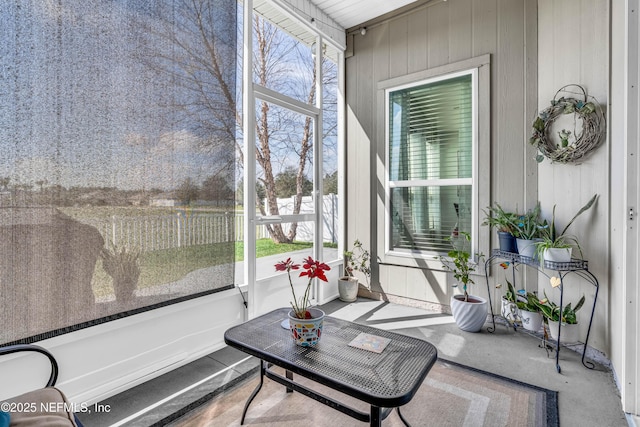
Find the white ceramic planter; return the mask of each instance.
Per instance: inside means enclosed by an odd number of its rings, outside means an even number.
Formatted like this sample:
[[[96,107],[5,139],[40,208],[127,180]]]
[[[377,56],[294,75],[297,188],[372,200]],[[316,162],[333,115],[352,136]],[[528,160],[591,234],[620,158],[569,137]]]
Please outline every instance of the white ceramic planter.
[[[543,321],[543,317],[541,313],[537,312],[532,312],[525,310],[520,310],[520,317],[524,328],[530,331],[536,332],[540,331]]]
[[[563,323],[561,327],[560,334],[561,335],[560,340],[561,343],[575,343],[580,340],[579,325],[577,324],[569,324]],[[559,322],[550,320],[548,320],[549,330],[551,336],[554,340],[558,339]]]
[[[469,296],[471,302],[464,302],[464,295],[453,295],[450,301],[452,314],[457,325],[462,330],[468,332],[479,332],[486,321],[487,315],[487,309],[488,303],[486,299],[476,296]]]
[[[308,310],[311,314],[312,318],[308,319],[299,319],[293,316],[293,309],[289,313],[289,322],[293,340],[297,345],[305,347],[314,346],[321,338],[325,314],[322,310],[315,308],[309,308]]]
[[[562,263],[567,263],[571,261],[572,248],[549,248],[544,251],[543,256],[544,260],[553,262]]]
[[[520,255],[531,258],[535,258],[536,246],[534,240],[530,240],[517,238],[516,241],[518,252]]]
[[[502,301],[501,310],[501,316],[511,323],[518,322],[520,321],[520,317],[518,311],[519,311],[517,307],[516,303],[509,301],[502,296],[501,303]]]
[[[345,276],[340,278],[339,277],[338,285],[339,299],[346,302],[353,302],[357,300],[358,291],[359,283],[357,279],[352,277]]]

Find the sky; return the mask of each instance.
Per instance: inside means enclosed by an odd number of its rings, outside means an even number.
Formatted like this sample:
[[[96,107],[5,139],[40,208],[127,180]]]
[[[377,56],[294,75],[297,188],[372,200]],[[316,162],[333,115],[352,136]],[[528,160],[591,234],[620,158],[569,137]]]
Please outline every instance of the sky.
[[[196,119],[190,119],[191,113],[176,107],[194,103],[182,88],[178,72],[172,77],[150,66],[143,57],[153,55],[167,58],[165,64],[184,59],[176,54],[176,47],[164,39],[152,40],[147,29],[154,28],[164,32],[164,24],[155,20],[153,7],[174,9],[174,34],[187,35],[176,0],[149,3],[145,0],[34,0],[30,1],[1,2],[0,14],[0,177],[11,177],[11,184],[32,184],[44,180],[50,185],[113,187],[128,190],[159,188],[165,190],[175,188],[188,177],[199,183],[210,174],[219,152],[203,149],[207,137]],[[235,2],[221,1],[212,2],[230,5],[232,10],[220,15],[225,19],[234,20],[211,30],[228,32],[232,28],[233,37],[227,37],[228,43],[235,43]],[[227,151],[234,150],[233,141],[228,141]],[[235,46],[229,51],[235,64]],[[228,75],[229,79],[235,83],[235,75]]]

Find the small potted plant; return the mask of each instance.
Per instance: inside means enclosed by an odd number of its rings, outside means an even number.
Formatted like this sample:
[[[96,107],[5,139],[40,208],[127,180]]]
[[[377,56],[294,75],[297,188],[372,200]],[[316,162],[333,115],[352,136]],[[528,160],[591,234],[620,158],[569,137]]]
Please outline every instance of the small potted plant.
[[[483,211],[485,214],[485,218],[482,225],[488,225],[491,227],[496,229],[499,237],[499,246],[501,251],[516,253],[518,252],[515,237],[513,233],[515,230],[514,224],[517,223],[517,215],[511,212],[506,211],[497,203],[495,203],[495,207],[488,206],[488,211]]]
[[[537,295],[531,292],[526,292],[525,301],[517,301],[517,305],[520,312],[520,317],[523,327],[529,331],[538,332],[542,326],[543,318],[541,311],[537,303],[539,302]]]
[[[549,300],[545,292],[545,298],[536,303],[548,323],[550,336],[557,341],[558,339],[560,324],[562,321],[562,334],[561,341],[571,343],[579,341],[579,335],[578,322],[576,312],[586,303],[584,294],[579,301],[574,305],[570,302],[562,308],[562,314],[559,305]]]
[[[539,239],[541,225],[540,216],[540,203],[538,202],[534,208],[521,215],[514,215],[513,220],[514,221],[511,225],[512,234],[515,236],[518,253],[523,256],[534,259],[536,250],[535,241]]]
[[[363,273],[368,285],[368,280],[371,274],[370,263],[370,254],[368,250],[364,249],[361,242],[356,239],[353,244],[353,249],[344,251],[344,276],[339,278],[338,287],[340,300],[347,302],[354,302],[357,298],[359,285],[359,281],[354,275],[355,270]]]
[[[549,224],[545,222],[541,228],[540,240],[535,243],[536,247],[536,253],[539,260],[542,260],[563,263],[570,262],[572,255],[572,248],[575,246],[579,251],[582,258],[582,252],[579,243],[575,237],[567,234],[567,231],[578,216],[592,207],[597,198],[597,193],[580,209],[559,234],[557,232],[555,222],[555,212],[556,206],[554,205],[551,223]]]
[[[452,243],[453,249],[448,252],[447,257],[440,257],[444,269],[453,273],[456,283],[454,287],[461,283],[463,293],[452,296],[450,301],[452,314],[457,325],[461,330],[469,332],[478,332],[485,323],[487,316],[487,308],[488,304],[487,300],[481,297],[468,294],[468,285],[475,283],[469,275],[476,270],[476,265],[471,262],[471,254],[463,248],[455,247]],[[470,243],[470,235],[466,232],[460,232],[460,236]],[[478,254],[478,259],[482,258],[482,254]]]
[[[518,313],[518,296],[513,285],[509,280],[505,278],[505,280],[507,283],[507,291],[502,297],[502,303],[500,313],[505,320],[512,324],[520,322],[520,316]]]
[[[310,303],[309,298],[311,285],[314,278],[327,282],[325,271],[329,271],[330,267],[326,264],[315,260],[310,255],[303,263],[299,277],[308,277],[304,294],[301,298],[297,299],[291,276],[291,271],[300,269],[300,265],[295,263],[289,258],[276,264],[275,267],[276,271],[286,271],[294,300],[290,302],[292,309],[289,313],[289,321],[291,333],[294,340],[297,345],[308,347],[317,344],[321,336],[325,313],[321,310],[317,308],[309,308]]]

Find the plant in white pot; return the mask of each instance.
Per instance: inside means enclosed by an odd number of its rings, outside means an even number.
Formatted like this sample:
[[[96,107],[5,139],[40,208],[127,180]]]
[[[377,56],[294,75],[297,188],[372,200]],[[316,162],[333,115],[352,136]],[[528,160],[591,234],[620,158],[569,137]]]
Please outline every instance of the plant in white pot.
[[[529,258],[535,258],[536,248],[535,242],[539,240],[542,225],[540,219],[540,203],[538,202],[534,209],[529,210],[522,215],[516,215],[512,218],[513,222],[511,227],[513,236],[515,236],[518,253]]]
[[[517,253],[517,248],[514,233],[514,225],[518,217],[512,212],[505,211],[497,202],[494,206],[488,206],[488,211],[483,211],[485,214],[485,218],[482,225],[487,225],[497,230],[499,241],[499,247],[501,251],[508,252]]]
[[[579,301],[573,306],[570,302],[562,308],[562,314],[559,306],[555,303],[549,300],[545,292],[545,298],[537,303],[549,327],[549,332],[552,339],[557,340],[560,332],[560,342],[571,343],[579,341],[579,330],[578,321],[576,313],[585,303],[585,296],[583,295]],[[562,323],[560,328],[560,322]]]
[[[516,303],[520,312],[520,317],[524,328],[530,331],[538,332],[542,326],[543,318],[540,308],[538,306],[539,301],[537,295],[531,292],[526,292],[526,301],[519,301]]]
[[[472,272],[476,270],[476,264],[472,263],[471,257],[470,253],[463,248],[455,247],[447,253],[447,257],[440,257],[444,269],[453,273],[454,278],[457,282],[456,287],[461,283],[463,294],[457,294],[452,296],[450,301],[452,314],[457,325],[461,330],[469,332],[479,332],[486,321],[488,303],[486,299],[478,296],[469,295],[468,290],[468,285],[475,283],[470,276]],[[466,241],[470,243],[470,235],[466,232],[460,232]],[[478,254],[478,259],[482,258],[482,254]]]
[[[507,285],[507,292],[502,296],[501,305],[501,314],[503,318],[512,324],[516,323],[520,323],[520,317],[518,311],[518,305],[519,298],[518,294],[512,284],[509,280],[505,278]]]
[[[540,229],[540,236],[541,240],[536,242],[536,253],[539,260],[551,261],[561,263],[570,262],[572,257],[572,250],[574,246],[578,249],[582,258],[582,252],[577,239],[573,236],[566,234],[568,229],[576,219],[580,215],[592,207],[597,199],[597,193],[578,211],[560,233],[557,233],[555,222],[555,210],[556,206],[554,205],[551,223],[549,224],[545,221],[543,225]]]
[[[311,307],[310,294],[311,286],[314,279],[318,279],[325,282],[328,282],[325,272],[331,269],[328,265],[316,260],[309,256],[302,265],[296,264],[289,258],[284,261],[278,262],[275,266],[276,271],[286,271],[288,278],[293,298],[290,303],[292,308],[288,313],[289,321],[289,327],[294,341],[297,345],[305,347],[313,346],[317,344],[321,337],[323,328],[323,322],[325,315],[324,311],[316,307]],[[303,269],[298,276],[308,278],[303,296],[299,299],[296,295],[294,286],[291,275],[291,270]]]
[[[339,278],[338,287],[340,300],[347,302],[354,302],[357,298],[359,285],[359,281],[354,275],[355,270],[363,273],[368,285],[368,280],[371,274],[370,263],[370,254],[368,250],[364,249],[360,241],[356,239],[353,244],[353,249],[344,251],[344,276]]]

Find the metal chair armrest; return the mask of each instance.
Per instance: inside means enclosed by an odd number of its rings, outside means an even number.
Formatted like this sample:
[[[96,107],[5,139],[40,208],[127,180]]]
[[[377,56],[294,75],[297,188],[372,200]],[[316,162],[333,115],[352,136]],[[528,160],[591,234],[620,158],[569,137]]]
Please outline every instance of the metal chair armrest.
[[[49,351],[44,348],[37,345],[29,344],[18,344],[2,347],[0,347],[0,355],[8,354],[27,351],[40,353],[46,356],[49,360],[51,364],[51,374],[49,379],[46,385],[48,387],[54,386],[57,380],[58,374],[58,366],[57,362],[54,357]]]

